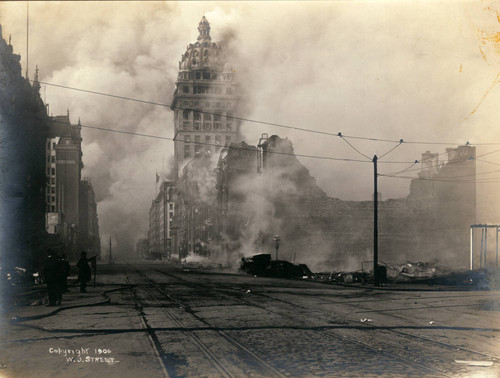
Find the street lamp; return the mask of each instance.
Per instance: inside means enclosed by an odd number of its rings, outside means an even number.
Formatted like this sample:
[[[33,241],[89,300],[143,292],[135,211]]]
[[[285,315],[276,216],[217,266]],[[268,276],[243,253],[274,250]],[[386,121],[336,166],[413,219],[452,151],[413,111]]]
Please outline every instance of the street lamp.
[[[278,259],[278,252],[280,244],[280,239],[279,235],[275,235],[273,239],[274,239],[275,244],[276,258],[276,262]]]

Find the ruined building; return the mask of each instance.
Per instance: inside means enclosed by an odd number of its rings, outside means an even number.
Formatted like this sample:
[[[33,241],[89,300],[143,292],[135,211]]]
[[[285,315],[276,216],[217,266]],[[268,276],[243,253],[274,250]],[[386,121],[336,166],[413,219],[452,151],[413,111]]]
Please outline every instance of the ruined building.
[[[199,35],[195,44],[189,44],[179,63],[179,73],[171,106],[174,111],[175,144],[174,142],[175,175],[178,176],[184,162],[200,154],[218,154],[222,146],[241,139],[239,132],[239,121],[232,119],[238,106],[239,96],[239,89],[235,82],[233,68],[226,62],[226,52],[222,44],[211,41],[210,25],[204,16],[198,25]]]
[[[296,157],[290,140],[274,136],[262,138],[256,147],[241,141],[238,124],[227,117],[237,110],[239,88],[234,82],[233,72],[225,62],[226,54],[221,46],[211,42],[208,22],[203,18],[198,28],[200,32],[197,43],[189,45],[179,64],[179,74],[172,104],[175,112],[175,215],[172,222],[172,252],[182,258],[190,254],[197,254],[223,264],[237,264],[241,256],[273,252],[275,234],[281,237],[280,257],[297,262],[306,263],[314,269],[359,269],[362,262],[373,260],[373,201],[347,201],[328,197]],[[437,257],[445,266],[466,268],[467,264],[469,226],[475,223],[475,148],[467,145],[448,150],[444,160],[440,160],[441,155],[427,152],[422,155],[422,166],[417,178],[411,178],[410,193],[406,198],[379,201],[379,262],[426,261]]]

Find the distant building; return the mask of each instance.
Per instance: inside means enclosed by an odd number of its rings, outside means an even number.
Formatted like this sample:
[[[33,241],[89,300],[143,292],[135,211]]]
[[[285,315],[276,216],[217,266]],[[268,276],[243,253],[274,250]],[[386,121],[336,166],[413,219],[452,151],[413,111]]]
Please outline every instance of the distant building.
[[[90,179],[86,178],[80,182],[79,209],[79,250],[86,250],[89,257],[97,255],[100,256],[101,247],[100,240],[98,218],[96,201],[94,191]]]
[[[79,250],[82,246],[80,240],[80,215],[81,195],[80,191],[81,181],[81,171],[83,167],[81,144],[81,127],[80,122],[76,125],[71,125],[68,111],[67,115],[50,117],[49,128],[49,133],[46,143],[46,173],[47,177],[46,192],[46,227],[49,234],[57,235],[53,240],[55,244],[59,243],[59,247],[64,251],[69,259],[77,259]]]
[[[211,42],[210,25],[204,16],[199,24],[198,29],[200,33],[195,44],[189,44],[179,63],[179,72],[176,87],[171,105],[174,112],[174,119],[175,141],[174,145],[175,173],[177,178],[184,162],[200,154],[211,155],[218,153],[223,146],[241,140],[240,129],[240,122],[233,118],[238,107],[239,97],[239,88],[234,79],[234,69],[226,62],[226,55],[223,45]]]
[[[149,252],[149,241],[147,237],[138,240],[136,244],[136,255],[138,259],[147,259],[150,257]]]
[[[172,258],[179,257],[172,251],[172,222],[175,212],[173,199],[174,191],[174,182],[164,181],[160,187],[159,193],[153,201],[149,213],[149,230],[148,234],[149,250],[149,255],[154,258]]]

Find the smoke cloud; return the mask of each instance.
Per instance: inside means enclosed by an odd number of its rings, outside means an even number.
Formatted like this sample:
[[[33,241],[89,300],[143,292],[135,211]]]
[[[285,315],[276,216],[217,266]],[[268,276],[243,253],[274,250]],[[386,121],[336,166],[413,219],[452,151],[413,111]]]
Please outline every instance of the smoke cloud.
[[[450,141],[455,143],[499,141],[500,129],[492,127],[499,118],[500,93],[497,86],[500,55],[498,41],[489,37],[498,29],[497,8],[493,2],[376,2],[164,2],[139,3],[119,2],[30,2],[30,34],[29,71],[32,79],[35,63],[40,67],[40,81],[166,104],[170,103],[178,70],[178,62],[188,43],[196,42],[198,22],[203,14],[210,21],[212,41],[224,40],[233,55],[233,64],[244,94],[243,106],[247,118],[329,132],[398,140]],[[155,194],[155,172],[167,177],[173,158],[173,142],[83,128],[84,175],[91,178],[97,197],[101,235],[104,243],[112,237],[116,253],[132,254],[136,240],[148,230],[148,211]],[[65,114],[68,107],[74,124],[80,116],[82,124],[173,138],[173,115],[168,108],[42,85],[42,94],[54,115]],[[300,158],[329,196],[352,200],[369,199],[372,192],[372,164]],[[339,138],[244,122],[242,132],[250,144],[255,144],[262,132],[292,139],[296,153],[360,159],[365,159]],[[23,73],[26,67],[26,3],[1,2],[0,19],[5,37],[11,34],[14,51],[22,55]],[[494,215],[500,208],[495,199],[499,184],[485,184],[478,187],[479,222],[500,222]],[[403,144],[383,160],[413,162],[426,150],[442,152],[446,146]],[[408,194],[409,180],[383,178],[378,186],[384,198],[403,197]],[[388,152],[396,143],[350,140],[367,157]],[[386,164],[380,163],[380,173],[402,170],[410,164]],[[488,163],[478,162],[478,172],[492,170]],[[494,146],[478,147],[477,155],[495,150]],[[500,161],[497,154],[488,156],[493,163]]]

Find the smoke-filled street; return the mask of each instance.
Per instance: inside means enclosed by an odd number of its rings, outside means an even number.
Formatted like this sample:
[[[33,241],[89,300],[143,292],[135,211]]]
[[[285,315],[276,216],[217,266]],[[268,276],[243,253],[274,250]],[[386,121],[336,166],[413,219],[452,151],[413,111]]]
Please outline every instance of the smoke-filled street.
[[[77,294],[77,286],[72,286],[57,309],[18,302],[16,307],[5,308],[2,321],[13,317],[2,336],[2,375],[11,377],[36,375],[65,377],[102,376],[152,377],[165,376],[326,376],[495,376],[499,374],[497,340],[500,326],[497,314],[500,298],[498,292],[482,291],[459,291],[453,288],[422,286],[395,286],[373,289],[368,286],[341,286],[310,281],[267,278],[202,268],[194,265],[116,264],[100,265],[95,285],[89,285],[87,294]]]

